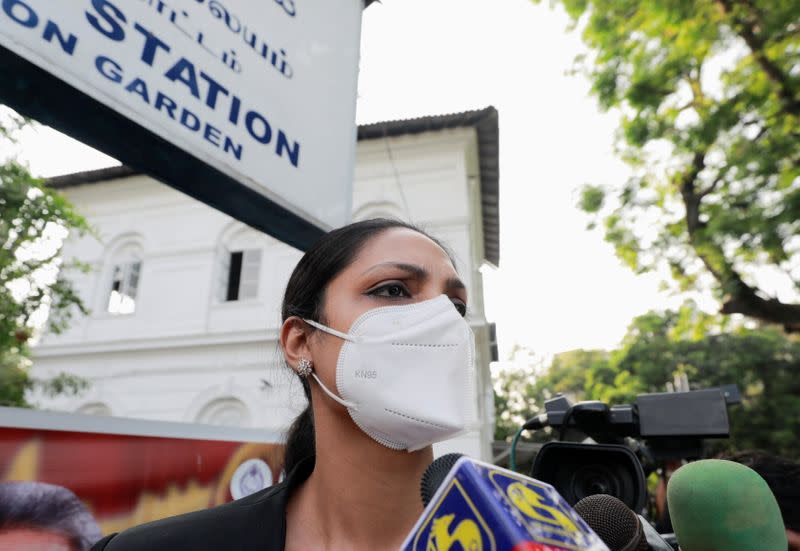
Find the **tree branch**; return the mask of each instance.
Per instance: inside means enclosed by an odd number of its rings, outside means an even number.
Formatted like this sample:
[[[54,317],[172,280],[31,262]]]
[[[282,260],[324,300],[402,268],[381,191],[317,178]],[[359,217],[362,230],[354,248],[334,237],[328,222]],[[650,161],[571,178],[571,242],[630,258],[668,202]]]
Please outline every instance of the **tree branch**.
[[[727,296],[721,308],[721,313],[726,314],[738,313],[749,317],[783,325],[786,332],[800,332],[800,305],[783,303],[776,299],[765,299],[758,294],[756,289],[746,284],[738,273],[726,260],[720,247],[705,235],[705,224],[700,218],[700,209],[702,198],[709,191],[697,193],[696,184],[699,174],[705,167],[705,152],[696,152],[691,165],[679,181],[681,195],[685,208],[685,219],[691,245],[706,268],[719,283]],[[719,261],[714,263],[714,257]]]
[[[708,195],[716,190],[719,185],[722,181],[722,176],[718,176],[715,180],[704,189],[697,194],[698,200],[701,200]]]
[[[772,82],[778,86],[778,94],[783,104],[786,112],[796,116],[800,116],[800,102],[793,87],[790,77],[782,71],[780,67],[766,55],[764,40],[756,32],[756,24],[752,21],[745,21],[738,17],[734,12],[732,0],[717,0],[718,5],[722,8],[723,13],[731,17],[734,29],[742,38],[748,46],[757,63]]]

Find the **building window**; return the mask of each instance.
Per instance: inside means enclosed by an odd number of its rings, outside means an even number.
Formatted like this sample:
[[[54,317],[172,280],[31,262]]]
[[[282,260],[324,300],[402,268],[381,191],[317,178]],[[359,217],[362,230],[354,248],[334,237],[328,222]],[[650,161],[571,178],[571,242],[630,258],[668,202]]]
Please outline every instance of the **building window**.
[[[489,339],[490,361],[495,362],[499,361],[499,355],[498,348],[496,327],[496,323],[489,323],[488,326],[489,335]]]
[[[224,264],[222,272],[227,274],[221,298],[225,301],[233,301],[256,298],[258,294],[258,286],[261,258],[261,249],[249,249],[230,252],[224,256]]]
[[[112,279],[107,307],[108,312],[114,314],[130,314],[135,312],[137,291],[141,268],[141,260],[135,260],[127,262],[114,264],[112,275]]]

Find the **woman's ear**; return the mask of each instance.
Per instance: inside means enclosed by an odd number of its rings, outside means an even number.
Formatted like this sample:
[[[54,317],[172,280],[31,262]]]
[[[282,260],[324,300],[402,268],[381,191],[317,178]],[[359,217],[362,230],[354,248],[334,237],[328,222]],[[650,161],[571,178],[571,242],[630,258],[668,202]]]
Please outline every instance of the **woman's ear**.
[[[294,316],[286,319],[281,327],[280,336],[280,342],[287,362],[292,369],[296,371],[300,360],[304,358],[313,362],[310,349],[308,345],[309,329],[308,325],[298,317]]]

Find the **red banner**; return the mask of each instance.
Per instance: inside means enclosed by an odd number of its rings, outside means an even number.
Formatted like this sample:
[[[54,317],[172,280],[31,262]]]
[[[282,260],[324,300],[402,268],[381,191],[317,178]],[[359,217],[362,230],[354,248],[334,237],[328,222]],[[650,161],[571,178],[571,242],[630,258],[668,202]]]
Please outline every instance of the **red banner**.
[[[51,547],[55,549],[84,549],[87,541],[96,537],[98,531],[104,535],[146,522],[227,502],[276,483],[280,479],[283,462],[283,445],[275,443],[256,443],[24,428],[0,427],[0,551],[32,549],[37,531],[43,538],[56,533],[75,541],[68,547]],[[84,530],[83,536],[71,534],[66,510],[74,510]],[[47,521],[47,500],[52,502],[52,509],[62,511]],[[19,547],[20,538],[30,539],[30,547]]]

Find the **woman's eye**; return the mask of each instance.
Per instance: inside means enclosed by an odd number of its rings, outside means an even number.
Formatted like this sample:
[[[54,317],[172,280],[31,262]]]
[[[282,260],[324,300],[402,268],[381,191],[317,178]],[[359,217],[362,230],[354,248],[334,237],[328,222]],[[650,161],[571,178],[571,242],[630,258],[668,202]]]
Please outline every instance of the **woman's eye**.
[[[398,284],[388,284],[375,289],[369,293],[373,295],[392,298],[401,298],[410,297],[410,294],[404,285]]]

